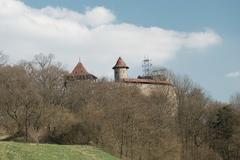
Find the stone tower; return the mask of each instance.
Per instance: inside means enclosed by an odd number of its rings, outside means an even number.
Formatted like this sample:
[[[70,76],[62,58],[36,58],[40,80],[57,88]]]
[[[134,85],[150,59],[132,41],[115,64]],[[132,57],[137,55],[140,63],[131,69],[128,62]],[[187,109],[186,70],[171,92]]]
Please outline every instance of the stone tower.
[[[124,79],[127,79],[128,77],[128,71],[127,71],[129,68],[126,64],[122,59],[120,56],[116,63],[114,67],[111,69],[114,69],[114,73],[115,81],[120,81]]]

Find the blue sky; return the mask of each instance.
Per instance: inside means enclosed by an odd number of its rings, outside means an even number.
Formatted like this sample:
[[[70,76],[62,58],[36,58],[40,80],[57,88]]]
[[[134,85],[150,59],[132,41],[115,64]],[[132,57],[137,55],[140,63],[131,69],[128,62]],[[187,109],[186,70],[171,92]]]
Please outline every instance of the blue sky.
[[[145,0],[104,0],[100,1],[88,0],[23,0],[26,6],[40,9],[48,6],[64,8],[77,12],[82,13],[95,7],[101,6],[110,11],[115,17],[113,24],[120,24],[125,23],[133,25],[139,29],[143,28],[148,29],[152,27],[157,27],[169,31],[175,31],[179,33],[205,32],[209,33],[205,30],[213,30],[215,35],[221,37],[221,42],[216,39],[216,44],[212,45],[212,41],[205,47],[200,46],[196,47],[191,46],[188,49],[176,47],[173,54],[164,60],[156,56],[156,60],[153,64],[165,66],[176,73],[184,75],[189,75],[193,80],[201,85],[206,91],[210,95],[215,99],[223,101],[227,101],[234,92],[240,92],[240,44],[239,46],[240,38],[240,17],[239,19],[240,11],[240,1],[236,0],[181,0],[153,0],[149,1]],[[136,62],[130,61],[129,64],[132,68],[129,75],[136,76],[141,71],[140,62],[143,56],[140,53],[138,58],[136,53]],[[100,72],[94,70],[94,65],[89,64],[90,72]],[[95,61],[91,59],[85,59],[86,63],[94,63]],[[154,54],[152,57],[151,53],[146,53],[150,58],[155,59]],[[129,63],[128,62],[127,55],[125,61]],[[84,57],[84,55],[79,56]]]

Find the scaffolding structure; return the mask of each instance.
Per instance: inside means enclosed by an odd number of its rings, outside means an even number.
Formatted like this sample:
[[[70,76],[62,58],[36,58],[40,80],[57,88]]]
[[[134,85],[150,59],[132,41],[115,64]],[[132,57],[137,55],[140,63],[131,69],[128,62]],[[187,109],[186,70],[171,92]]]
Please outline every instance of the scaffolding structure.
[[[152,65],[151,61],[148,57],[144,57],[142,65],[143,72],[143,76],[151,76],[152,74]]]

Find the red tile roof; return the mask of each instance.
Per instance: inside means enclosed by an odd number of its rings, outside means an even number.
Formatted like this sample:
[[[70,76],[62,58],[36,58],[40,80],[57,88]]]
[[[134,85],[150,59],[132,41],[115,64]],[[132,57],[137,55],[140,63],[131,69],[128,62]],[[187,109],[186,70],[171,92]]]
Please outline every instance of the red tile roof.
[[[76,76],[88,75],[89,74],[85,68],[82,63],[79,62],[75,67],[71,73],[71,75]]]
[[[75,67],[71,73],[71,75],[67,77],[69,78],[73,78],[81,80],[96,80],[97,78],[97,77],[93,75],[88,72],[87,71],[81,62],[79,62]]]
[[[123,82],[126,83],[132,83],[147,84],[152,84],[167,85],[171,85],[172,87],[172,83],[171,83],[167,81],[163,81],[150,79],[123,79]]]
[[[127,68],[128,69],[129,68],[120,56],[116,63],[114,67],[113,68],[113,69],[118,68]]]

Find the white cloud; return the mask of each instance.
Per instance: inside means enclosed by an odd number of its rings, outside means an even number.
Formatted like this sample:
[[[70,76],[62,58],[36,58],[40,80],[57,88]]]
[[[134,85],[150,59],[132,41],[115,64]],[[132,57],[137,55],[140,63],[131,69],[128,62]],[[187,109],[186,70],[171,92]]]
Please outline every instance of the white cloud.
[[[31,59],[34,54],[43,53],[51,53],[55,54],[57,59],[68,65],[68,68],[73,67],[80,56],[90,71],[98,75],[104,75],[112,73],[111,68],[114,64],[118,56],[122,56],[130,67],[139,63],[146,54],[156,62],[162,62],[171,59],[183,49],[197,49],[206,48],[221,42],[221,37],[212,30],[207,30],[200,32],[180,32],[172,30],[163,29],[159,27],[144,27],[126,23],[116,23],[116,17],[110,10],[101,6],[87,9],[83,14],[69,9],[61,8],[47,7],[40,9],[32,8],[20,1],[12,0],[0,0],[0,50],[3,50],[14,61],[21,59]]]
[[[92,9],[88,9],[84,14],[81,14],[77,12],[64,8],[54,8],[49,6],[40,10],[40,13],[49,17],[60,20],[70,21],[78,23],[79,25],[91,27],[95,27],[106,24],[109,24],[115,21],[115,17],[111,12],[111,11],[103,7],[99,7],[99,6]]]
[[[231,78],[235,78],[240,77],[240,71],[235,71],[237,72],[231,72],[225,75],[227,77]]]

